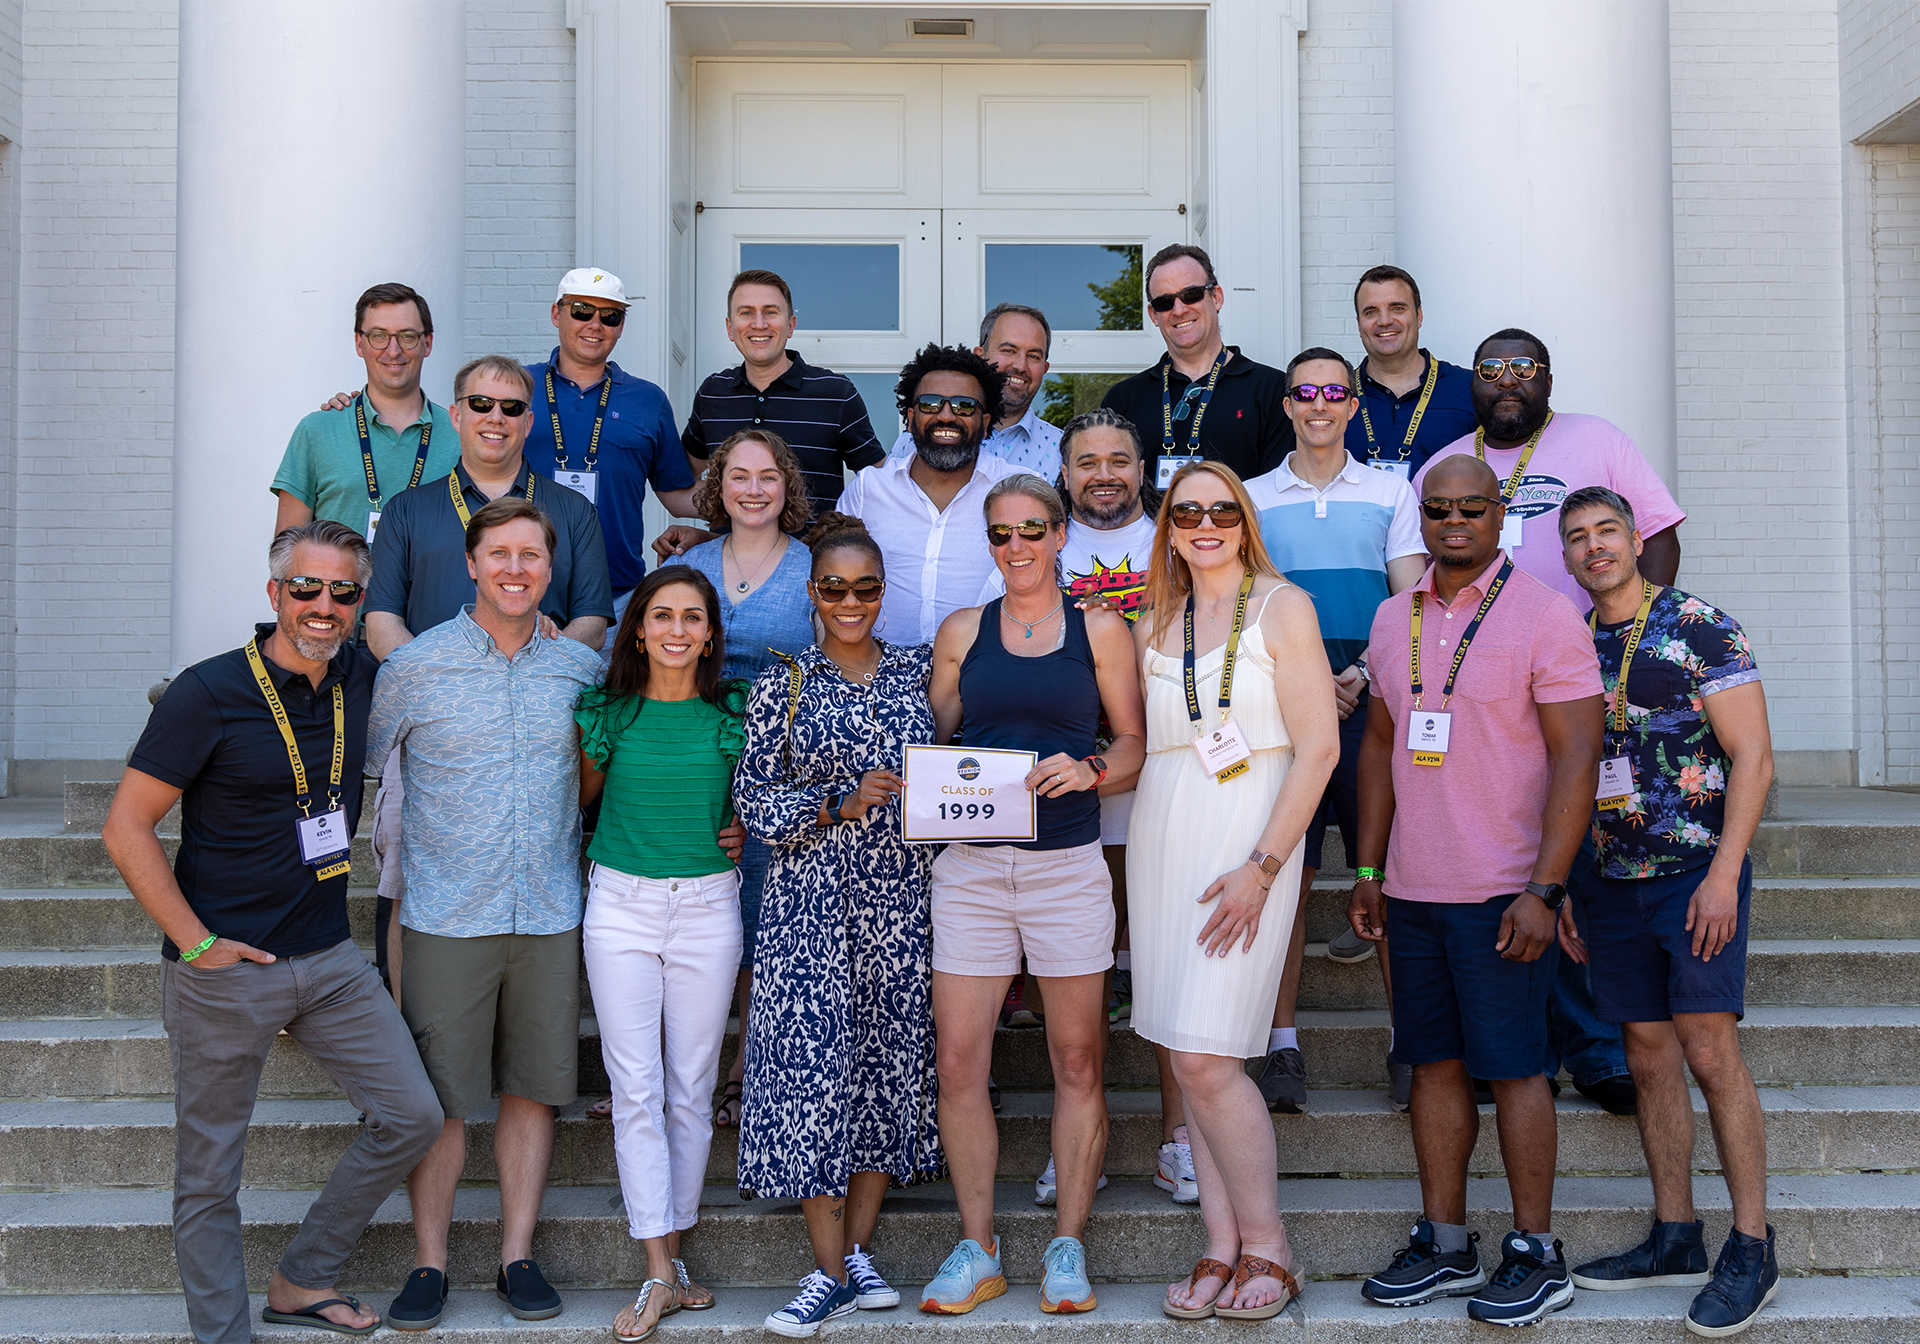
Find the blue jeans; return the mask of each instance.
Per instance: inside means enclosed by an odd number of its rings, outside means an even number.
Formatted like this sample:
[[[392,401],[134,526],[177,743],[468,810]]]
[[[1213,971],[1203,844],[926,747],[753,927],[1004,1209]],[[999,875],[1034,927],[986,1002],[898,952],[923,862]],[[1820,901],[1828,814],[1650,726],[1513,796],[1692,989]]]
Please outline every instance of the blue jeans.
[[[746,839],[738,866],[740,881],[739,894],[743,931],[743,944],[740,967],[749,971],[752,967],[759,915],[767,872],[771,856],[771,848],[767,842],[749,834]]]
[[[1595,1006],[1589,968],[1562,955],[1548,1002],[1548,1020],[1551,1049],[1558,1067],[1564,1067],[1577,1085],[1591,1086],[1606,1079],[1629,1075],[1619,1026],[1601,1021]],[[1583,938],[1587,936],[1586,894],[1593,888],[1596,857],[1590,834],[1583,842],[1568,879],[1568,898],[1576,925]]]

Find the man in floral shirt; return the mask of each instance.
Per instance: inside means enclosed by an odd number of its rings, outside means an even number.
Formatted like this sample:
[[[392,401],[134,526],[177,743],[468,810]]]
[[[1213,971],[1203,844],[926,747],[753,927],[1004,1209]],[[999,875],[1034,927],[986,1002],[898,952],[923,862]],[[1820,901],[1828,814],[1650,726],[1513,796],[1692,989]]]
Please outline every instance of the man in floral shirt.
[[[1601,1019],[1622,1024],[1628,1064],[1637,1087],[1639,1124],[1655,1194],[1655,1226],[1639,1247],[1574,1269],[1574,1284],[1594,1290],[1653,1285],[1705,1285],[1688,1310],[1688,1326],[1715,1337],[1742,1331],[1778,1290],[1773,1230],[1766,1222],[1764,1133],[1759,1098],[1739,1048],[1736,1025],[1743,1011],[1751,877],[1746,851],[1760,819],[1773,770],[1765,700],[1747,639],[1734,618],[1674,587],[1652,584],[1637,569],[1642,543],[1629,502],[1602,486],[1569,494],[1558,519],[1566,569],[1592,597],[1596,648],[1607,693],[1607,729],[1592,829],[1597,871],[1585,881],[1594,998]],[[1733,1229],[1711,1274],[1691,1196],[1694,1122],[1682,1059],[1705,1095],[1734,1211]]]

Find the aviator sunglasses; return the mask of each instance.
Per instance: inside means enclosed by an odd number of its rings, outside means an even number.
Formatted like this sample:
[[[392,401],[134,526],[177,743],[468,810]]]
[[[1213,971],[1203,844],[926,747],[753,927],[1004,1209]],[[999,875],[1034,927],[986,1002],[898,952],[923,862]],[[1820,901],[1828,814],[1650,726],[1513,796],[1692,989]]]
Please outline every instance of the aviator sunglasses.
[[[1187,286],[1177,291],[1151,297],[1148,302],[1153,311],[1163,313],[1171,311],[1176,301],[1187,306],[1195,306],[1216,286],[1209,284]]]
[[[1294,401],[1301,403],[1311,403],[1317,394],[1323,395],[1327,403],[1336,404],[1346,401],[1352,393],[1352,388],[1338,383],[1322,385],[1307,384],[1303,383],[1289,388],[1289,393]]]
[[[1198,529],[1204,517],[1211,517],[1217,528],[1225,529],[1238,526],[1243,518],[1243,511],[1238,503],[1230,500],[1216,502],[1205,507],[1193,502],[1182,502],[1171,505],[1170,518],[1175,527],[1185,530]]]
[[[294,599],[302,602],[317,600],[323,589],[329,590],[335,603],[349,606],[358,604],[364,595],[365,588],[358,582],[342,580],[328,580],[307,576],[295,576],[280,580],[283,590]]]
[[[1421,499],[1421,508],[1427,518],[1436,521],[1443,521],[1450,517],[1456,508],[1462,517],[1468,519],[1477,519],[1485,515],[1488,509],[1501,501],[1480,495],[1471,495],[1457,498],[1431,497]]]
[[[842,577],[829,575],[812,581],[816,593],[830,603],[841,603],[850,591],[860,603],[869,605],[880,601],[885,587],[884,580],[874,576],[866,576],[850,581]]]
[[[475,413],[483,415],[491,413],[497,405],[503,415],[509,418],[517,418],[528,411],[529,403],[524,399],[501,399],[475,394],[460,399]]]
[[[613,328],[621,326],[624,320],[624,309],[617,307],[599,307],[583,303],[573,303],[569,309],[569,314],[574,321],[584,324],[591,322],[597,315],[603,326]]]
[[[1547,367],[1544,362],[1528,357],[1517,357],[1510,359],[1489,358],[1478,361],[1475,367],[1479,378],[1485,381],[1494,382],[1500,379],[1505,371],[1511,371],[1516,378],[1522,381],[1529,381],[1540,371]]]
[[[1051,525],[1045,519],[1028,519],[1015,524],[1000,523],[987,525],[986,532],[991,546],[998,548],[1007,546],[1016,530],[1023,540],[1037,541],[1046,535]]]

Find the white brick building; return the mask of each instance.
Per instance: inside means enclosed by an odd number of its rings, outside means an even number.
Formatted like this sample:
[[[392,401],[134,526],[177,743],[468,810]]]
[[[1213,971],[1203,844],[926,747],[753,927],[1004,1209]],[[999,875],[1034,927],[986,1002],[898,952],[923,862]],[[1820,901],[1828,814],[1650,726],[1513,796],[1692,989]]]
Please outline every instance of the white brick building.
[[[553,279],[578,261],[615,269],[640,301],[617,359],[667,388],[679,411],[716,358],[706,282],[755,237],[864,238],[884,215],[904,242],[898,340],[823,344],[836,366],[884,368],[897,346],[962,333],[979,314],[985,238],[1193,240],[1212,251],[1229,289],[1228,338],[1275,364],[1310,342],[1359,353],[1348,296],[1358,271],[1382,260],[1412,266],[1426,290],[1429,346],[1463,362],[1486,314],[1539,331],[1556,351],[1557,405],[1609,415],[1635,431],[1687,510],[1681,581],[1744,620],[1766,673],[1783,782],[1920,785],[1920,76],[1920,6],[1905,0],[1562,0],[1524,15],[1481,0],[1240,0],[927,6],[642,0],[73,0],[0,0],[0,568],[0,753],[13,793],[115,770],[146,716],[145,689],[181,662],[237,643],[257,595],[272,512],[266,486],[297,415],[358,378],[349,338],[352,299],[367,283],[402,278],[429,294],[441,334],[427,377],[437,399],[464,355],[545,352]],[[1063,343],[1056,368],[1139,367],[1140,338],[1096,332]],[[819,144],[754,141],[815,113],[861,148],[818,159]],[[1411,198],[1442,152],[1462,155],[1448,199]],[[916,36],[912,19],[969,21],[956,36]],[[1580,132],[1577,155],[1535,141],[1553,126]],[[1512,60],[1506,84],[1470,67]],[[1615,96],[1581,104],[1595,79]]]

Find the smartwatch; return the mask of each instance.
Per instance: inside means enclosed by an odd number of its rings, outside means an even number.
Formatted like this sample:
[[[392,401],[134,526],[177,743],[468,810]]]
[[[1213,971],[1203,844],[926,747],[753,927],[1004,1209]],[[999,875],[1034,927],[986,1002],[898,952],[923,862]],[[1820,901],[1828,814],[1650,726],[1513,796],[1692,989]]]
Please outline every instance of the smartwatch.
[[[841,815],[840,810],[844,800],[844,795],[837,793],[827,795],[824,804],[831,823],[844,823],[846,819]]]
[[[1270,877],[1277,877],[1284,864],[1283,860],[1276,855],[1256,850],[1250,856],[1248,862],[1253,863]]]
[[[1563,883],[1544,884],[1530,881],[1526,886],[1525,890],[1539,898],[1549,910],[1557,912],[1565,900],[1568,891]]]
[[[1097,754],[1082,758],[1096,770],[1096,777],[1093,787],[1097,788],[1105,779],[1110,771],[1105,759]]]

